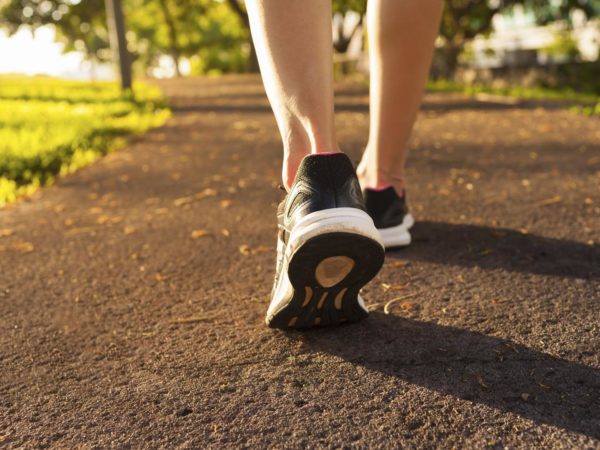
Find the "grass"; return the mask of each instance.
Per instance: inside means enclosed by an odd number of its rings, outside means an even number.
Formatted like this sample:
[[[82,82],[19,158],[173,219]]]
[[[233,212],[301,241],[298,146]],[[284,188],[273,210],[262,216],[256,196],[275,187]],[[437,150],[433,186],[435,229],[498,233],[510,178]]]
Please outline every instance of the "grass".
[[[124,135],[141,133],[164,122],[169,114],[158,89],[138,82],[134,87],[135,95],[122,95],[117,85],[113,83],[68,81],[39,77],[2,76],[0,80],[0,205],[11,202],[22,196],[30,194],[39,187],[53,182],[56,177],[75,171],[124,144]]]
[[[520,86],[496,87],[481,85],[467,85],[445,80],[430,80],[427,85],[428,92],[458,92],[473,96],[482,93],[526,99],[564,101],[582,103],[582,105],[570,107],[574,111],[589,116],[600,116],[600,96],[597,94],[574,91],[573,89],[565,88],[524,87]]]
[[[427,90],[431,92],[460,92],[469,95],[476,95],[482,93],[528,99],[567,101],[586,103],[597,103],[600,99],[598,95],[593,93],[578,92],[572,89],[566,88],[523,87],[519,86],[495,87],[478,84],[468,85],[446,80],[432,80],[428,82]]]

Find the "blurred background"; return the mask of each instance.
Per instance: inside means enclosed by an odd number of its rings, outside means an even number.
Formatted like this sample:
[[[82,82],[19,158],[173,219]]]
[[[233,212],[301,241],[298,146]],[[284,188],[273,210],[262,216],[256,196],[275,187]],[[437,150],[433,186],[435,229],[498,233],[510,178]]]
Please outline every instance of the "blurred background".
[[[102,0],[1,0],[0,5],[1,28],[0,39],[0,73],[42,74],[71,79],[108,80],[115,78],[110,47],[110,20],[105,12],[114,3],[126,19],[124,32],[134,72],[137,76],[164,77],[249,72],[258,71],[243,0],[120,0],[115,2]],[[529,85],[561,86],[570,82],[574,89],[599,89],[600,0],[449,0],[446,5],[433,72],[434,77],[467,82],[522,81]],[[364,15],[367,0],[335,0],[334,4],[333,31],[336,59],[342,72],[368,71],[365,43]]]
[[[150,78],[162,78],[258,72],[243,0],[0,0],[0,119],[3,124],[0,134],[0,205],[53,180],[56,175],[74,170],[119,145],[118,137],[128,133],[139,133],[164,122],[170,113],[159,91],[146,81]],[[599,114],[598,97],[600,93],[600,0],[447,0],[431,74],[430,90],[496,94],[578,101],[584,114]],[[364,23],[366,0],[335,0],[332,22],[337,77],[365,77],[369,72]]]

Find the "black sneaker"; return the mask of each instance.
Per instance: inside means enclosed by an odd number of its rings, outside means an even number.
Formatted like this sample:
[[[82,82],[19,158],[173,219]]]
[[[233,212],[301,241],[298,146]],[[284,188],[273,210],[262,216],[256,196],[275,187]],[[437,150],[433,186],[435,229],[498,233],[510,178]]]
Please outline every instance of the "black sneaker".
[[[360,187],[351,162],[344,153],[308,155],[302,161],[290,192],[279,206],[278,215],[278,255],[276,276],[270,305],[267,312],[266,322],[269,326],[279,328],[300,328],[357,321],[367,316],[368,312],[358,291],[377,274],[384,262],[384,248],[375,225],[365,210]]]
[[[381,235],[385,248],[389,248],[409,245],[411,242],[411,236],[409,230],[414,224],[414,220],[408,209],[406,201],[406,194],[399,196],[394,187],[390,186],[384,189],[372,189],[368,188],[363,191],[363,194],[367,211],[373,220]]]

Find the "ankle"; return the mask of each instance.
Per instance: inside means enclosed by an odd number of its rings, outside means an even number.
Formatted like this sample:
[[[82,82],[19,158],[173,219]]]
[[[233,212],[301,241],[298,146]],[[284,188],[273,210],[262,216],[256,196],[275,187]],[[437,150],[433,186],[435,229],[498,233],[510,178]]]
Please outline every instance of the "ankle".
[[[289,152],[285,151],[284,154],[282,172],[282,179],[284,187],[289,191],[294,182],[297,171],[304,157],[311,153],[308,151],[297,151]]]
[[[310,154],[328,154],[341,152],[338,146],[333,144],[327,148],[326,146],[318,147],[312,151],[302,147],[290,150],[286,148],[284,151],[282,174],[282,179],[284,187],[289,190],[294,182],[297,171],[304,157]]]
[[[361,162],[357,169],[357,176],[362,189],[383,189],[390,186],[394,187],[394,188],[399,195],[402,195],[405,188],[405,179],[403,174],[399,173],[392,173],[388,170],[379,168],[374,170],[368,165]]]

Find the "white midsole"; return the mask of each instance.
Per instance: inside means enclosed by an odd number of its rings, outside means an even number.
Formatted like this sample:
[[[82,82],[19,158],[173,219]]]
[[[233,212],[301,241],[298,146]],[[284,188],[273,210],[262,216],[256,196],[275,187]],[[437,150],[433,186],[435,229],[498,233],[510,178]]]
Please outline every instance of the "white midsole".
[[[309,240],[320,235],[336,232],[344,232],[356,234],[369,238],[384,246],[380,233],[376,228],[370,216],[365,212],[356,208],[332,208],[311,213],[302,218],[294,227],[290,235],[285,251],[285,255],[278,284],[267,312],[267,321],[285,307],[293,295],[293,288],[288,276],[288,268],[289,262],[297,250]],[[281,247],[284,243],[278,241],[278,252],[283,250]],[[359,298],[359,304],[366,310],[363,302]]]
[[[386,248],[397,246],[409,245],[411,242],[411,237],[409,230],[414,224],[414,218],[410,213],[405,215],[403,222],[399,225],[392,227],[380,229],[378,230],[381,236],[381,238]]]
[[[342,207],[323,210],[308,214],[304,217],[295,225],[289,238],[286,250],[286,258],[289,260],[294,253],[307,241],[319,235],[334,232],[347,232],[361,235],[376,241],[383,247],[383,243],[379,232],[376,228],[370,216],[365,212],[356,208],[344,208]]]

